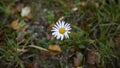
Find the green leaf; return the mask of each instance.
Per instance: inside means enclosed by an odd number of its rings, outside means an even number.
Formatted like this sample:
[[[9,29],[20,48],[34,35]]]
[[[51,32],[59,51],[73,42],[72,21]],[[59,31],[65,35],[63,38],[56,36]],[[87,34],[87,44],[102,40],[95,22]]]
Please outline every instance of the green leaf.
[[[85,46],[84,45],[80,45],[77,47],[81,48],[85,48]]]
[[[19,26],[22,27],[26,24],[25,23],[22,19],[22,21],[20,21]]]
[[[77,52],[76,55],[82,58],[83,58],[83,54],[81,52]]]

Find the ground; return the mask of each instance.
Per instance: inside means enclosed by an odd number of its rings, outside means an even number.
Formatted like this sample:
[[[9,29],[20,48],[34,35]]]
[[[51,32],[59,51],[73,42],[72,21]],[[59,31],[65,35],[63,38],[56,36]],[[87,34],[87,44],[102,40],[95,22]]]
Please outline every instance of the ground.
[[[118,0],[0,0],[0,68],[120,68],[120,18],[120,1]],[[69,35],[69,39],[64,38],[63,40],[57,39],[52,34],[52,27],[54,27],[55,23],[59,21],[65,21],[65,23],[69,23],[71,28]],[[23,14],[22,13],[23,9],[27,7],[27,8]]]

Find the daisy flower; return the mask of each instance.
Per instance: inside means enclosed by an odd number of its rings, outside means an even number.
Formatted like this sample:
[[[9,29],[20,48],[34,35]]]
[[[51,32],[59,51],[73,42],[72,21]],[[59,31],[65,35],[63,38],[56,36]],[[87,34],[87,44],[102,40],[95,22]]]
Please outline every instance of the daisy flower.
[[[63,40],[65,38],[63,37],[68,38],[69,38],[68,34],[68,32],[69,34],[71,29],[70,24],[66,23],[63,21],[57,21],[59,22],[55,22],[57,23],[53,26],[51,31],[54,32],[51,34],[55,37],[57,38],[55,39],[59,39]]]

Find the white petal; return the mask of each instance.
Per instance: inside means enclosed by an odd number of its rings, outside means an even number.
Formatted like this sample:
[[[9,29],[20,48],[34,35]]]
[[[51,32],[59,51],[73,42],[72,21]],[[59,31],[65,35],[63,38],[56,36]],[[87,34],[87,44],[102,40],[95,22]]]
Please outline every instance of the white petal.
[[[65,22],[63,20],[62,22],[62,26],[60,27],[64,27]]]
[[[56,24],[58,26],[58,30],[60,27],[60,23],[58,21]]]
[[[61,40],[63,40],[64,36],[65,35],[61,35]]]
[[[59,35],[58,32],[56,32],[52,33],[53,36],[56,37]]]
[[[65,27],[69,29],[70,27],[71,26],[67,26]]]
[[[53,30],[56,29],[58,28],[52,27]]]
[[[52,35],[55,35],[57,33],[53,32]]]
[[[60,39],[61,36],[59,35],[58,34],[57,39]]]
[[[69,27],[70,24],[66,23],[65,26],[65,27]]]
[[[71,30],[70,26],[68,29]]]
[[[66,32],[65,37],[68,38],[69,38],[68,34]]]
[[[72,29],[70,28],[64,28],[69,31],[70,30]]]
[[[59,31],[56,29],[52,29],[54,30],[50,30],[53,31]]]
[[[59,21],[60,25],[60,29],[62,27],[62,23],[63,22]]]
[[[53,35],[56,37],[59,35],[57,34]]]
[[[60,26],[54,25],[54,26],[57,30],[59,27]]]
[[[70,33],[70,31],[67,31],[67,33]]]
[[[59,26],[61,29],[62,25],[61,21],[60,20],[59,23],[60,24]]]

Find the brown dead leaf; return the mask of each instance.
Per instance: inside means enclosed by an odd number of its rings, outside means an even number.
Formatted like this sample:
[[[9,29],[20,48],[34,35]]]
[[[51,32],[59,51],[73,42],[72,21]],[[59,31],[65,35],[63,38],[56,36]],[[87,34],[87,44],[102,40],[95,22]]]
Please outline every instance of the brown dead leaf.
[[[55,37],[54,36],[51,36],[50,40],[53,40],[51,41],[55,40]]]
[[[61,47],[58,45],[49,45],[48,49],[50,50],[62,52]]]
[[[47,27],[47,31],[45,33],[48,40],[55,40],[55,37],[51,35],[49,34],[51,34],[51,30],[54,25],[52,24],[51,24]]]
[[[68,54],[68,57],[71,58],[76,52],[77,50],[78,52],[79,48],[78,46],[72,46]]]
[[[49,36],[48,32],[45,32],[45,34],[48,41],[50,38],[50,34]]]
[[[33,66],[35,67],[32,68],[41,68],[39,62],[37,61],[38,62],[34,62]]]
[[[18,19],[13,21],[12,20],[11,27],[16,30],[24,31],[28,28],[29,28],[30,25],[26,24],[27,23],[23,21],[19,21]]]
[[[28,21],[32,19],[33,18],[33,14],[31,13],[29,14],[27,14],[29,15],[23,18],[25,20],[23,21]]]
[[[115,39],[115,44],[118,45],[120,44],[120,36],[117,36]]]
[[[5,46],[6,44],[6,42],[0,42],[0,44],[1,46]]]
[[[19,2],[16,4],[16,9],[19,13],[21,11],[24,6],[24,4]]]
[[[86,30],[88,30],[90,27],[88,23],[83,22],[83,23],[80,24],[81,29]]]
[[[20,29],[23,31],[24,31],[31,26],[29,25],[27,25],[27,24]]]
[[[29,62],[28,62],[24,65],[26,65],[26,68],[34,68],[33,63]]]
[[[18,30],[20,29],[19,22],[18,24],[19,20],[18,19],[13,21],[12,20],[11,26],[13,29]]]
[[[74,65],[75,67],[79,67],[82,63],[83,57],[81,53],[77,53],[79,54],[77,56],[73,58]]]
[[[29,26],[30,25],[26,25],[20,28],[20,30],[21,31],[17,36],[16,40],[17,40],[19,44],[24,43],[26,41],[25,37],[28,33],[25,32],[25,31]]]
[[[71,7],[74,6],[74,2],[69,0],[70,1],[65,2],[67,6]]]
[[[77,33],[75,31],[72,37],[74,38],[72,39],[76,39],[77,35]]]
[[[82,66],[80,67],[75,67],[78,68],[84,68]]]
[[[97,26],[97,28],[96,26],[94,30],[92,30],[92,32],[90,34],[91,39],[94,39],[92,40],[100,38],[101,31],[99,26]]]
[[[40,60],[42,60],[49,59],[51,56],[50,52],[48,51],[40,51]]]
[[[92,51],[93,50],[89,50],[87,54],[86,60],[87,58],[87,63],[91,65],[95,65],[96,62],[96,64],[100,63],[100,56],[99,52],[98,52],[94,50]]]
[[[99,8],[100,4],[99,3],[92,0],[86,0],[88,1],[83,1],[79,3],[81,7],[94,7]]]
[[[61,53],[62,51],[60,46],[58,45],[49,45],[48,49],[50,50],[51,55],[57,55]]]
[[[120,52],[119,54],[120,50],[120,36],[117,36],[115,39],[115,46],[116,44],[115,48],[118,53],[119,57],[120,56]]]
[[[80,1],[80,6],[85,7],[87,6],[87,2],[85,1],[81,2]]]
[[[15,4],[15,2],[11,2],[7,5],[12,6],[16,5]]]
[[[23,40],[24,38],[25,40],[25,32],[20,32],[17,37],[16,40],[19,42]]]
[[[55,13],[55,21],[57,21],[62,17],[63,17],[62,13],[58,11],[53,12]]]
[[[117,59],[117,64],[118,68],[120,68],[120,55]]]
[[[100,5],[97,1],[95,4],[96,8],[99,8],[100,6]]]
[[[1,28],[0,30],[0,45],[2,46],[6,45],[6,39],[5,41],[6,37],[6,36],[3,30]]]

